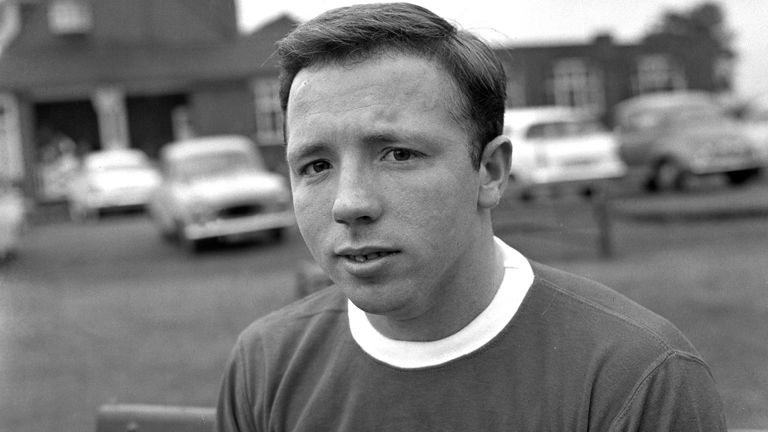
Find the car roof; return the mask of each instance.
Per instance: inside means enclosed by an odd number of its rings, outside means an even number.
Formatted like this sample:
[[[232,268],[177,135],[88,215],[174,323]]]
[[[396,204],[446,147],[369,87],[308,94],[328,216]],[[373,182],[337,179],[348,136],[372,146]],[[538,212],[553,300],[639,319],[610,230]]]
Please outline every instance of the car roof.
[[[236,151],[253,153],[254,145],[250,139],[244,136],[236,135],[218,135],[214,136],[199,137],[176,141],[169,143],[161,149],[161,158],[168,160],[172,160],[205,154],[216,153],[223,151]]]
[[[516,129],[523,128],[529,125],[543,121],[571,120],[575,117],[590,118],[589,114],[584,110],[568,106],[541,106],[537,107],[515,108],[505,110],[504,119],[505,125]]]
[[[625,100],[616,105],[615,110],[617,116],[620,117],[628,113],[640,110],[658,110],[663,111],[688,106],[717,106],[716,100],[712,94],[704,91],[690,90],[692,91],[656,92],[633,97]]]
[[[117,148],[115,149],[109,149],[94,151],[85,155],[83,160],[86,166],[96,168],[113,165],[114,163],[132,162],[141,164],[149,161],[147,156],[142,150],[131,148]]]
[[[747,100],[747,106],[754,109],[768,110],[768,92],[762,93],[752,97]]]

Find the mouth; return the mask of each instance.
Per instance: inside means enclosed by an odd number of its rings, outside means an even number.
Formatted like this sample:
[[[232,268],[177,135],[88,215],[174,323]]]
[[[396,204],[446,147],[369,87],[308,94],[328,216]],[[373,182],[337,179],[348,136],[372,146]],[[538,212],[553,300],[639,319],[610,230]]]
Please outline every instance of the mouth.
[[[340,256],[346,260],[351,261],[357,263],[364,263],[396,254],[400,252],[394,251],[378,251],[378,252],[354,254],[341,254]]]

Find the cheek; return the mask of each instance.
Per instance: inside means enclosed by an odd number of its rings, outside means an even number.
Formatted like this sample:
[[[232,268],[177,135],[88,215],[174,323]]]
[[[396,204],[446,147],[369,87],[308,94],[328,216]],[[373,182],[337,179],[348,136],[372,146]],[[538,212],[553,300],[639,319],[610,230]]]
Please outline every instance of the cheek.
[[[474,217],[477,209],[476,194],[472,194],[472,189],[467,178],[462,181],[453,181],[451,176],[445,176],[435,179],[423,178],[418,182],[412,183],[398,199],[400,219],[409,226],[418,227],[428,236],[453,236],[455,231],[466,229],[465,222]],[[439,240],[434,238],[426,238],[425,241],[434,241]]]
[[[329,224],[330,206],[325,198],[317,191],[309,191],[306,189],[299,188],[294,190],[293,195],[293,201],[294,211],[298,227],[303,237],[308,241],[319,234],[318,229]]]

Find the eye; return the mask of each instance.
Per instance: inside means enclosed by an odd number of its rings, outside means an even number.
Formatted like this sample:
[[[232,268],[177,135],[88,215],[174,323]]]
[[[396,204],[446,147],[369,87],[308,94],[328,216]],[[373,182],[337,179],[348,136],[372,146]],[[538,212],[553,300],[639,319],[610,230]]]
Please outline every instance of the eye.
[[[316,175],[322,173],[322,172],[331,168],[331,164],[327,161],[323,160],[317,160],[310,163],[304,166],[301,170],[301,174],[308,175]]]
[[[384,155],[383,159],[388,159],[396,161],[406,161],[418,157],[420,153],[407,149],[403,148],[393,148],[387,150]]]

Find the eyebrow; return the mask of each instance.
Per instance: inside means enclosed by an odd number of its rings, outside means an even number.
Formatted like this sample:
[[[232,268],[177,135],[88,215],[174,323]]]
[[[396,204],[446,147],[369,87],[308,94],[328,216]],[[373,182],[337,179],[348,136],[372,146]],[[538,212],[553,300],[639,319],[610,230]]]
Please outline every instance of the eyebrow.
[[[312,143],[299,145],[298,149],[294,151],[287,151],[286,158],[289,163],[293,160],[297,160],[309,157],[329,151],[328,150],[329,146],[323,142],[316,142]]]
[[[437,144],[429,134],[424,134],[417,131],[411,131],[404,133],[385,131],[379,131],[366,134],[361,140],[364,145],[371,147],[397,143],[418,142],[429,145],[435,145]],[[296,150],[287,153],[286,158],[288,162],[294,161],[322,154],[327,154],[332,147],[325,142],[321,141],[304,144],[298,144]]]
[[[388,132],[379,132],[366,135],[362,140],[365,145],[374,146],[372,145],[390,144],[403,141],[403,138],[396,135],[396,134]]]
[[[296,150],[288,153],[286,157],[290,160],[292,158],[298,159],[303,158],[327,151],[329,147],[325,142],[320,141],[306,144],[298,144]],[[362,139],[363,144],[370,146],[395,143],[403,141],[395,133],[387,132],[377,132],[366,135]]]

